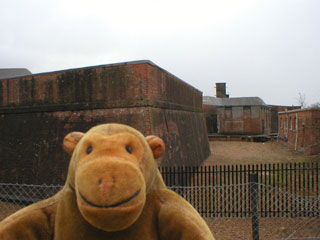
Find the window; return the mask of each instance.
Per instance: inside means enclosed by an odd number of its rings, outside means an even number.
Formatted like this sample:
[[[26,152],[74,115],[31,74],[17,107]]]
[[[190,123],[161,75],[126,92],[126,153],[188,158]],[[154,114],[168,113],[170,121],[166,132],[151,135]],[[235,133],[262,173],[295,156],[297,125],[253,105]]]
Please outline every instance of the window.
[[[225,112],[226,118],[232,118],[232,107],[225,107]]]
[[[247,117],[250,117],[251,115],[251,106],[243,106],[243,115]]]

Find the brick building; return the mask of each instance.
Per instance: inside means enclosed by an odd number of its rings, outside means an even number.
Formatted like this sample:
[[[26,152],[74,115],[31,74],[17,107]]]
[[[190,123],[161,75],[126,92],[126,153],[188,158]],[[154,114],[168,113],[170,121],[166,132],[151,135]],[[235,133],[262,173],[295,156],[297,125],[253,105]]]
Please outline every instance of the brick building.
[[[159,136],[166,142],[166,151],[162,161],[162,165],[199,165],[210,153],[205,122],[202,107],[202,93],[173,75],[149,61],[139,61],[135,62],[105,65],[38,74],[28,76],[2,79],[0,83],[0,165],[0,182],[14,182],[39,184],[43,183],[56,184],[64,182],[70,157],[62,151],[61,144],[64,136],[71,131],[86,131],[94,125],[113,122],[127,124],[136,128],[146,135],[154,134]]]
[[[280,112],[279,115],[279,138],[284,142],[292,149],[299,151],[303,151],[305,154],[310,155],[320,153],[320,109],[302,109],[300,110],[295,110]]]
[[[216,95],[221,97],[217,97],[203,96],[203,108],[205,113],[208,132],[209,134],[214,133],[224,134],[251,135],[268,135],[271,130],[271,108],[265,104],[263,100],[258,97],[250,97],[230,98],[225,92],[225,83],[217,83],[216,88],[217,92]],[[220,91],[224,91],[221,94]]]
[[[269,105],[271,108],[271,134],[278,134],[279,130],[279,118],[278,113],[280,112],[292,110],[298,109],[302,109],[301,108],[300,106],[289,106],[273,105]]]

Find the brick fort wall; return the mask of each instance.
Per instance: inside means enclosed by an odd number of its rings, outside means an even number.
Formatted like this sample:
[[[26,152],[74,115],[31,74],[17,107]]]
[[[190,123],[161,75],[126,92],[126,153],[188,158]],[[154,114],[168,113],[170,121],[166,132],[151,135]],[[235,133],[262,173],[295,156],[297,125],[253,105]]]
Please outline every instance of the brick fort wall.
[[[81,131],[85,132],[93,126],[104,123],[120,123],[127,124],[139,130],[145,135],[158,135],[163,139],[166,145],[166,152],[162,158],[162,165],[199,165],[210,153],[204,116],[202,109],[202,93],[188,84],[149,61],[134,62],[97,66],[46,73],[22,77],[1,80],[0,87],[0,165],[0,182],[63,184],[65,180],[70,157],[63,150],[61,144],[65,135],[73,131]]]

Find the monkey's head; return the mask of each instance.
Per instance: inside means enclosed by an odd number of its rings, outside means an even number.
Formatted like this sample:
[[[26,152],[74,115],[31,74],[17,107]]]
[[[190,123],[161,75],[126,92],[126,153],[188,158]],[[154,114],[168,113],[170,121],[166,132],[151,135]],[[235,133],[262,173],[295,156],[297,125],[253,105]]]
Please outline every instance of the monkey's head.
[[[132,225],[139,217],[144,207],[147,193],[153,186],[154,182],[158,175],[157,163],[154,159],[161,156],[165,149],[163,141],[159,138],[155,136],[144,137],[140,132],[128,126],[119,124],[104,124],[92,128],[87,133],[73,132],[67,135],[64,139],[63,145],[65,150],[72,155],[68,171],[67,184],[75,190],[77,204],[80,211],[85,220],[95,227],[105,231],[117,231],[125,229]]]

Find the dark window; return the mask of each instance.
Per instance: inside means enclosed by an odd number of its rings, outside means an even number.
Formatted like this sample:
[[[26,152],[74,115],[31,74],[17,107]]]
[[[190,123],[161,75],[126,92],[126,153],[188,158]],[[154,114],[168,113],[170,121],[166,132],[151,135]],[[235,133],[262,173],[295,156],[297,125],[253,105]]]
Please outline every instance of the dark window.
[[[228,118],[232,118],[232,107],[225,107],[225,117]]]

